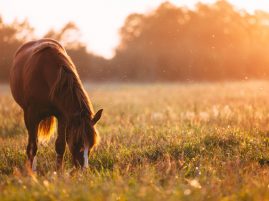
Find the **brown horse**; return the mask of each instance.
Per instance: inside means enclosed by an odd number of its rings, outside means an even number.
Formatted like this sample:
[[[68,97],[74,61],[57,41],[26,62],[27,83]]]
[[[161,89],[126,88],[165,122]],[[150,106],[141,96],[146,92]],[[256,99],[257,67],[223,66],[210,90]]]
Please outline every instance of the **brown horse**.
[[[98,142],[98,133],[95,125],[102,115],[102,108],[94,115],[93,107],[82,85],[75,66],[63,47],[57,42],[51,39],[42,39],[29,42],[21,46],[16,52],[10,74],[10,83],[12,94],[14,98],[24,111],[24,120],[29,135],[27,148],[28,164],[35,172],[36,168],[36,154],[37,150],[38,136],[49,136],[54,132],[56,116],[58,123],[58,133],[55,145],[57,155],[56,166],[57,170],[61,170],[66,144],[67,143],[72,156],[73,162],[76,167],[88,167],[88,157],[89,153]]]

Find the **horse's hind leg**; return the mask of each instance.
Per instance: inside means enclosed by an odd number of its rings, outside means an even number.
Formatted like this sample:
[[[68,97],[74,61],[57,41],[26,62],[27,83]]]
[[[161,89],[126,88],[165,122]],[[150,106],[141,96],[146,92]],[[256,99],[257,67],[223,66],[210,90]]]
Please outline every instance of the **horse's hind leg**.
[[[66,145],[66,139],[65,128],[65,124],[62,118],[59,118],[58,121],[58,134],[55,145],[55,148],[57,156],[56,163],[56,167],[57,171],[62,171],[63,167],[63,159],[65,151]]]
[[[28,168],[33,169],[31,170],[36,171],[36,158],[35,158],[37,151],[37,146],[38,140],[37,136],[38,130],[38,120],[32,112],[31,114],[31,110],[26,110],[28,111],[24,111],[24,118],[26,127],[28,131],[28,143],[26,152],[28,157],[28,161],[27,162]]]

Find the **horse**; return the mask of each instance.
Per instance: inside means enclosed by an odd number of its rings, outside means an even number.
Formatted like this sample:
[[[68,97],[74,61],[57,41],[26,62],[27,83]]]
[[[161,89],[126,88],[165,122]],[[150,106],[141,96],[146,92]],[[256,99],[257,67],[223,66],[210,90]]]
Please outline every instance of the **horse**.
[[[67,144],[72,156],[72,162],[75,167],[88,168],[88,156],[99,141],[99,135],[96,124],[101,117],[103,109],[101,109],[95,114],[90,100],[84,88],[77,72],[76,67],[61,44],[53,39],[44,38],[39,40],[31,41],[24,44],[16,51],[10,71],[10,86],[13,97],[18,104],[22,108],[24,115],[24,120],[28,133],[28,144],[26,149],[27,159],[26,163],[31,170],[36,171],[36,155],[37,151],[38,137],[49,138],[55,131],[57,122],[57,137],[55,142],[56,160],[56,170],[63,170],[63,161],[66,145]]]

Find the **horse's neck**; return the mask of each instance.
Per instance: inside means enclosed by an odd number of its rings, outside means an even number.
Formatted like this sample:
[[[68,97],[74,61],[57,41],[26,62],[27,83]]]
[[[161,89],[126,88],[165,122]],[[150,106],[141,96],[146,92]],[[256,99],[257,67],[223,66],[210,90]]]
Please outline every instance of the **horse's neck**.
[[[56,105],[58,105],[58,108],[62,114],[67,117],[73,116],[74,114],[78,114],[82,112],[86,112],[90,114],[91,116],[92,107],[87,95],[80,82],[76,80],[77,78],[70,77],[70,75],[67,76],[65,73],[62,73],[64,78],[65,76],[66,78],[64,82],[59,81],[59,88],[55,88],[58,93],[63,93],[61,94],[57,94],[53,96],[56,97],[55,101],[57,102]],[[68,83],[66,88],[66,84],[62,84],[67,82]]]
[[[91,115],[91,111],[89,110],[89,106],[85,105],[87,104],[87,102],[82,100],[78,100],[74,97],[67,100],[64,100],[61,104],[60,102],[61,108],[62,111],[61,111],[68,120],[72,120],[73,117],[78,117],[84,113],[84,114],[88,114]]]
[[[63,99],[64,98],[57,98],[56,103],[58,109],[62,117],[63,115],[66,119],[70,119],[71,117],[79,114],[83,111],[83,107],[80,102],[73,97],[69,96],[68,96]]]

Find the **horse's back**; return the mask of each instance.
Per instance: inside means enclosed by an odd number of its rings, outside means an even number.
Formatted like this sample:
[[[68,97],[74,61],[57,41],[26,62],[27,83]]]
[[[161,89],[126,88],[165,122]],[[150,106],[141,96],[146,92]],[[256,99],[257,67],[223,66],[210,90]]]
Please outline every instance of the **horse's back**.
[[[58,57],[57,51],[61,51],[65,54],[65,51],[61,45],[57,42],[51,39],[40,39],[42,40],[32,41],[26,43],[19,48],[15,54],[12,66],[10,72],[10,83],[12,94],[14,98],[19,105],[24,108],[31,102],[36,102],[40,103],[49,101],[49,97],[50,87],[56,78],[59,66],[58,65],[59,55]]]

